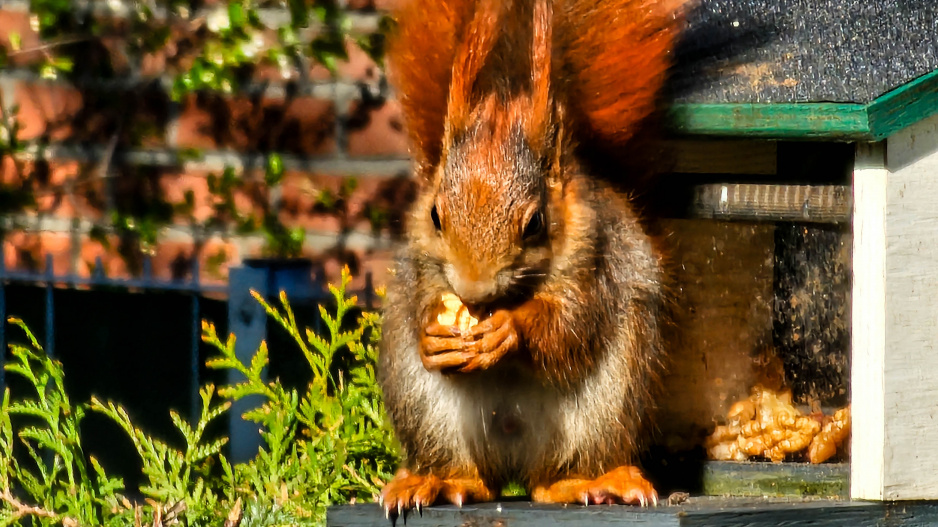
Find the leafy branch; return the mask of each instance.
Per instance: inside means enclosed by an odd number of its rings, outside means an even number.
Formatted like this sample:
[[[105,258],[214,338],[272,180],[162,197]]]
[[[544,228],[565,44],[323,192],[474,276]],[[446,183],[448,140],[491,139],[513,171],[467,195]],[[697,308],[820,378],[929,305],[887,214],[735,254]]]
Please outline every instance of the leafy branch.
[[[41,525],[167,526],[176,523],[246,527],[257,525],[322,525],[329,504],[373,500],[397,463],[398,452],[375,378],[376,347],[381,335],[380,318],[376,313],[357,314],[357,298],[346,295],[351,276],[346,268],[339,283],[329,288],[334,303],[319,310],[327,330],[322,335],[299,327],[295,312],[282,293],[277,306],[255,295],[270,317],[287,330],[314,372],[304,390],[289,389],[277,380],[264,378],[269,359],[266,343],[245,364],[234,353],[234,335],[222,341],[212,323],[203,323],[203,339],[218,351],[207,363],[210,368],[239,372],[242,379],[227,386],[204,385],[200,391],[201,411],[194,425],[173,411],[169,414],[183,442],[178,448],[135,425],[128,410],[118,404],[92,397],[89,402],[73,403],[65,389],[63,365],[46,355],[36,339],[19,319],[9,320],[23,330],[28,344],[11,344],[12,358],[5,370],[23,379],[30,388],[15,398],[7,388],[0,403],[0,526]],[[123,480],[108,473],[93,456],[85,455],[79,425],[89,411],[107,417],[125,432],[140,459],[145,480],[139,490],[146,500],[141,504],[126,497]],[[233,465],[223,453],[228,439],[209,434],[211,423],[228,416],[232,403],[251,395],[263,401],[241,416],[262,426],[262,445],[254,459]]]

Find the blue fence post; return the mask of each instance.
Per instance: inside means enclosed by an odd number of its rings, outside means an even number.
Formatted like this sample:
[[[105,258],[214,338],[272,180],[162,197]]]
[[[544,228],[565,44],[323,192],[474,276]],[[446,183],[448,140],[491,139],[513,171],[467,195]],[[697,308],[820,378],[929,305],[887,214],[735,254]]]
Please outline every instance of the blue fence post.
[[[199,354],[201,329],[199,276],[200,272],[198,256],[193,254],[191,288],[191,310],[192,316],[190,362],[191,381],[190,392],[191,397],[190,404],[190,417],[193,423],[197,423],[200,416],[201,407],[199,394],[200,384],[200,366]]]
[[[290,301],[306,302],[313,299],[312,262],[304,259],[272,260],[264,259],[246,259],[242,266],[231,269],[229,273],[229,291],[228,312],[229,332],[236,336],[235,355],[244,363],[249,364],[251,359],[267,336],[267,316],[263,308],[249,293],[252,289],[265,298],[272,298],[285,291]],[[245,421],[240,417],[245,411],[258,407],[263,400],[261,396],[244,398],[232,406],[229,430],[231,461],[236,462],[248,461],[256,455],[261,442],[257,424]],[[240,382],[244,377],[236,371],[229,371],[228,383]],[[266,368],[263,373],[266,379]]]
[[[267,323],[266,314],[263,309],[250,293],[252,289],[266,297],[268,293],[268,273],[266,269],[258,269],[247,267],[234,267],[229,273],[228,324],[229,333],[236,335],[235,352],[238,359],[248,364],[262,342],[266,339]],[[233,463],[248,461],[256,455],[261,442],[257,424],[243,420],[241,416],[244,412],[258,406],[259,402],[263,400],[261,396],[249,396],[235,402],[230,409],[229,433],[230,457]],[[243,381],[244,377],[240,372],[229,370],[227,383],[232,384]]]
[[[46,277],[46,300],[45,304],[46,312],[45,340],[44,347],[46,354],[50,357],[55,357],[54,340],[54,277],[53,258],[52,254],[46,254],[46,267],[45,271]]]

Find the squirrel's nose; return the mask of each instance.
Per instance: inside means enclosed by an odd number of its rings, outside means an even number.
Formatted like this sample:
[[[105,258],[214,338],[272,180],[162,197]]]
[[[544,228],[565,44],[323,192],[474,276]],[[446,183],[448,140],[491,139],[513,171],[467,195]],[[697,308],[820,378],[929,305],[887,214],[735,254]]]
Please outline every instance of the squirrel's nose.
[[[452,285],[455,293],[466,304],[482,304],[496,299],[497,295],[497,285],[494,280],[480,280],[458,279],[453,281]]]

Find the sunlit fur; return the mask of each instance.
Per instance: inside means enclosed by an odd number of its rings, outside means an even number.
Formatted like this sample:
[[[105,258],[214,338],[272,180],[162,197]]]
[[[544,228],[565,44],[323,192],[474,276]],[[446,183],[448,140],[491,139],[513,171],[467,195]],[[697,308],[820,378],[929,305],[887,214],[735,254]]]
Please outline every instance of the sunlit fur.
[[[580,140],[630,141],[633,127],[650,113],[665,70],[676,22],[663,3],[649,0],[529,0],[472,2],[413,0],[402,7],[391,59],[413,140],[421,187],[408,222],[408,237],[388,288],[379,372],[387,408],[405,453],[404,466],[413,473],[449,477],[479,477],[490,490],[514,479],[532,488],[572,476],[594,478],[618,466],[634,463],[650,420],[664,351],[662,332],[667,294],[660,254],[625,196],[604,181],[585,172],[591,160],[581,158]],[[521,349],[483,372],[449,375],[425,369],[419,355],[420,334],[434,316],[442,294],[455,291],[467,301],[511,307],[521,340]],[[445,63],[465,55],[462,38],[484,42],[482,67]],[[542,213],[546,231],[540,237],[522,238],[533,210]],[[596,86],[612,90],[601,106],[577,99]],[[591,31],[587,42],[570,32],[583,30],[585,20],[608,32]],[[471,75],[456,82],[457,91],[447,89],[453,75]],[[607,68],[585,71],[587,59]],[[439,231],[430,214],[435,206],[440,220]],[[466,32],[466,19],[477,25]],[[440,22],[445,29],[427,29]]]

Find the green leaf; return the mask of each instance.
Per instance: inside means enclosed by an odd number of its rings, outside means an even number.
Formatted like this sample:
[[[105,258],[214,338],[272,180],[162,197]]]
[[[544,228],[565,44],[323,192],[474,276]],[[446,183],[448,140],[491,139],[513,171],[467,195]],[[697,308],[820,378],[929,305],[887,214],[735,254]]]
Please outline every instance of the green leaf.
[[[245,23],[245,19],[244,8],[240,1],[236,0],[231,0],[228,5],[228,13],[230,24],[232,29],[241,29]]]
[[[265,175],[265,183],[272,186],[280,183],[283,177],[284,172],[282,159],[279,154],[269,154],[267,161],[267,169]]]

